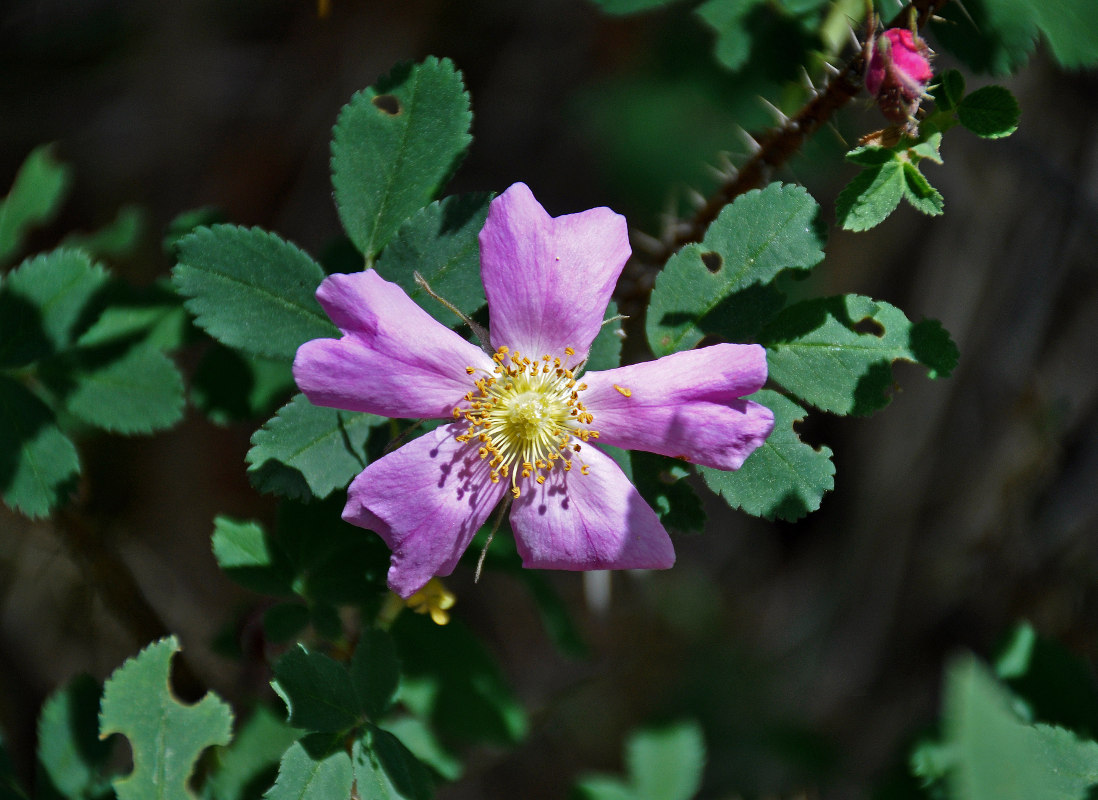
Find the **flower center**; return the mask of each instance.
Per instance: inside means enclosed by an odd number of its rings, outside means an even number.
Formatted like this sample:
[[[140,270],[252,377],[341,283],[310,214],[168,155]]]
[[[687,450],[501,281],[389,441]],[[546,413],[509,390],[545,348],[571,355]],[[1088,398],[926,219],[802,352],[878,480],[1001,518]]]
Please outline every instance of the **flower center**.
[[[519,479],[533,478],[540,485],[558,464],[566,472],[572,468],[572,457],[589,439],[598,437],[598,432],[587,427],[594,419],[578,397],[588,386],[577,382],[574,369],[568,363],[575,350],[565,347],[565,361],[546,354],[540,359],[532,359],[503,346],[493,356],[496,365],[492,373],[475,379],[476,391],[465,394],[466,407],[454,407],[454,418],[464,418],[470,425],[467,431],[455,437],[459,442],[480,441],[479,456],[489,460],[491,482],[497,483],[501,477],[511,477],[513,497],[520,497]],[[466,367],[471,376],[478,372],[474,367]],[[587,474],[587,465],[581,465],[581,474]]]

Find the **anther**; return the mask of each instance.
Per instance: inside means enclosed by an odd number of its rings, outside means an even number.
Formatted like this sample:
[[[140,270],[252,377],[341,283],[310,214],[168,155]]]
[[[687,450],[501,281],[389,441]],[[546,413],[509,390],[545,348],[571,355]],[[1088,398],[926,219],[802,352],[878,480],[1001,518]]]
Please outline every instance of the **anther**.
[[[580,470],[582,475],[586,475],[589,474],[589,466],[585,464],[581,466],[581,470]]]

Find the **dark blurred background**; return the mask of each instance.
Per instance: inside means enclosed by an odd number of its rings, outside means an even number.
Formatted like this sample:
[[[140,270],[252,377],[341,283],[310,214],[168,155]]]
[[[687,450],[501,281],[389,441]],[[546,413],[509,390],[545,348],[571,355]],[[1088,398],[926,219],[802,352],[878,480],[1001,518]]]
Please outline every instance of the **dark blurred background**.
[[[706,795],[862,796],[903,756],[905,744],[936,715],[943,664],[963,648],[987,655],[1013,622],[1023,618],[1091,660],[1098,649],[1098,335],[1096,80],[1059,70],[1039,51],[1026,70],[1004,82],[1021,100],[1022,127],[1008,139],[987,143],[957,128],[944,139],[945,166],[926,171],[946,199],[945,217],[928,219],[905,207],[869,234],[833,233],[813,288],[864,293],[943,322],[960,346],[961,364],[952,379],[929,382],[920,369],[899,366],[893,406],[867,420],[811,415],[801,433],[834,449],[838,483],[819,511],[797,524],[770,524],[731,513],[711,497],[705,534],[675,537],[680,563],[666,574],[614,575],[611,605],[603,615],[586,611],[579,575],[550,576],[576,610],[594,652],[590,661],[569,660],[553,650],[522,587],[490,573],[477,587],[463,568],[448,583],[460,598],[456,610],[482,634],[533,715],[532,735],[516,751],[477,751],[464,781],[439,792],[442,798],[562,797],[576,776],[591,769],[619,771],[624,732],[649,720],[691,716],[703,721],[709,746]],[[342,104],[401,60],[447,55],[463,70],[473,101],[475,142],[449,191],[493,190],[525,180],[553,215],[608,204],[647,233],[659,233],[659,213],[707,181],[704,165],[745,148],[735,126],[757,129],[769,123],[758,95],[778,101],[781,90],[754,74],[725,74],[712,59],[710,35],[685,11],[606,19],[584,0],[333,0],[327,17],[309,0],[186,0],[169,4],[95,0],[6,0],[0,8],[0,186],[7,187],[28,150],[50,140],[76,173],[73,191],[57,222],[35,240],[50,247],[63,232],[102,227],[127,203],[143,209],[144,234],[136,253],[110,267],[141,286],[164,277],[171,263],[160,242],[171,219],[185,210],[212,205],[233,223],[264,226],[318,255],[340,235],[327,172],[330,129]],[[216,656],[211,641],[256,603],[218,571],[208,548],[214,514],[270,518],[273,502],[250,489],[243,470],[249,435],[261,421],[219,428],[192,411],[178,428],[151,438],[85,440],[81,494],[164,626],[179,634],[197,681],[240,703],[265,688],[262,669]],[[36,709],[49,690],[81,671],[103,678],[143,644],[125,613],[106,601],[102,577],[46,522],[33,523],[0,508],[0,725],[18,759],[31,763]],[[859,99],[776,178],[804,183],[833,221],[834,197],[855,172],[840,158],[844,147],[883,122]]]

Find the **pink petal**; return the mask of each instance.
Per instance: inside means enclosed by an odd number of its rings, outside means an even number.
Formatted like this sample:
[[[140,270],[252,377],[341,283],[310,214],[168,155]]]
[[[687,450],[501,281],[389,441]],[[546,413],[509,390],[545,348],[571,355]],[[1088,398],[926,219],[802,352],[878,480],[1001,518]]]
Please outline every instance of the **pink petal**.
[[[561,356],[568,345],[576,351],[575,362],[582,361],[599,330],[605,310],[618,277],[630,253],[625,218],[604,207],[552,219],[524,184],[517,183],[492,201],[485,226],[480,233],[482,279],[489,305],[492,346],[507,346],[533,358],[546,354]]]
[[[450,574],[474,536],[508,488],[506,482],[490,483],[488,463],[478,458],[476,445],[458,443],[453,436],[462,432],[463,426],[448,425],[439,427],[368,466],[350,485],[342,519],[358,526],[376,531],[393,551],[387,582],[393,591],[406,598],[422,588],[432,576]]]
[[[543,485],[527,482],[521,486],[522,495],[513,503],[511,518],[518,551],[526,568],[581,570],[608,569],[663,569],[673,566],[675,555],[671,540],[656,515],[611,458],[593,447],[587,446],[573,460],[573,467],[568,473],[557,467]],[[580,464],[588,464],[589,474],[581,475]]]
[[[773,427],[773,413],[764,406],[741,398],[760,389],[767,377],[765,349],[757,345],[720,344],[700,349],[675,353],[657,360],[584,375],[581,381],[589,386],[580,399],[595,418],[590,427],[599,431],[599,442],[627,449],[645,450],[724,470],[738,469],[750,453],[763,443]]]
[[[472,366],[490,372],[495,365],[480,349],[446,328],[415,304],[400,287],[381,278],[374,270],[359,273],[331,275],[322,282],[316,294],[322,306],[344,335],[341,339],[316,339],[299,347],[292,370],[298,386],[314,404],[393,417],[416,418],[446,418],[474,384],[465,367]]]

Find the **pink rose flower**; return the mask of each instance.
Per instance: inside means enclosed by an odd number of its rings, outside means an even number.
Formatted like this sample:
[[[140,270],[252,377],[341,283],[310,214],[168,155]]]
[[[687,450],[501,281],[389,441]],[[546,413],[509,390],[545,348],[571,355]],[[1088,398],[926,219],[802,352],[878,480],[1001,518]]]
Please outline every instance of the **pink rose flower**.
[[[350,485],[343,519],[379,534],[392,550],[388,586],[406,599],[434,577],[450,574],[477,531],[504,497],[513,497],[510,519],[524,567],[576,570],[671,567],[676,557],[670,540],[658,518],[616,464],[596,443],[650,451],[721,469],[734,470],[770,435],[774,417],[766,407],[743,398],[762,387],[768,375],[764,348],[757,345],[724,344],[673,354],[654,361],[580,375],[619,274],[630,254],[625,218],[604,207],[552,219],[521,182],[494,199],[480,237],[482,278],[489,305],[491,356],[433,319],[399,288],[372,271],[328,276],[316,291],[319,302],[342,333],[342,338],[311,340],[298,349],[293,368],[297,385],[314,404],[399,418],[447,418],[452,420],[369,465]]]
[[[933,77],[933,72],[930,62],[931,52],[923,40],[907,29],[894,28],[885,31],[877,38],[869,56],[865,79],[865,85],[868,92],[873,95],[886,118],[895,123],[900,124],[907,122],[919,108],[920,101]]]

